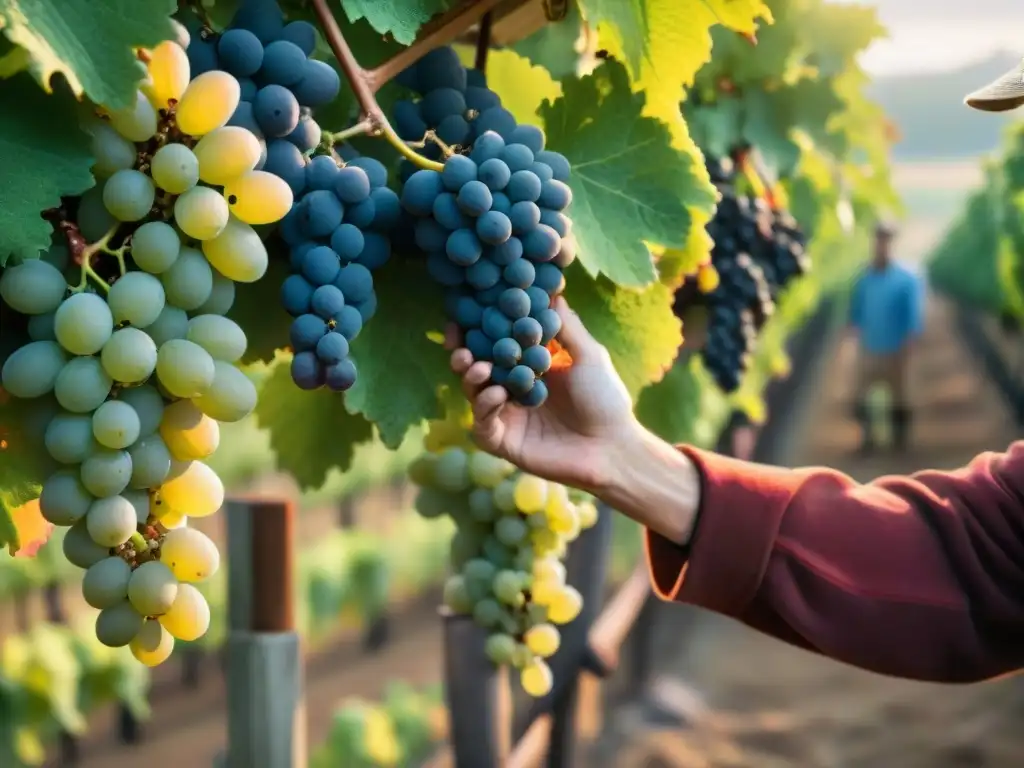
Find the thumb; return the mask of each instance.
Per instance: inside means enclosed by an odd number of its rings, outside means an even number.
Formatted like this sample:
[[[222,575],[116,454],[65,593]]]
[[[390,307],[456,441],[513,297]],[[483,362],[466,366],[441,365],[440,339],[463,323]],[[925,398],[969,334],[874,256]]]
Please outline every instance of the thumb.
[[[573,359],[582,362],[595,359],[595,355],[599,354],[601,346],[591,335],[585,327],[577,314],[571,310],[567,302],[562,296],[557,296],[552,305],[562,322],[562,327],[557,337],[558,341],[568,352]]]

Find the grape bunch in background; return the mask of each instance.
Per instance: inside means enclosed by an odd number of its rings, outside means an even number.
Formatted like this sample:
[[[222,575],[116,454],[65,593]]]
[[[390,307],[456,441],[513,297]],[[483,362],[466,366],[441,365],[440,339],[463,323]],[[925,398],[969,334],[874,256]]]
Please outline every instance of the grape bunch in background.
[[[99,610],[95,628],[98,640],[111,647],[129,646],[139,661],[155,666],[170,656],[175,640],[195,640],[207,631],[211,611],[196,585],[217,571],[220,556],[213,542],[186,520],[214,515],[224,503],[224,486],[205,460],[219,447],[219,423],[240,421],[256,407],[256,387],[236,365],[248,344],[243,329],[224,316],[234,301],[235,283],[256,281],[267,271],[268,253],[253,226],[278,222],[292,206],[293,192],[279,177],[255,169],[262,153],[259,139],[245,128],[226,125],[240,100],[240,83],[226,72],[207,71],[192,79],[186,51],[188,32],[180,27],[178,37],[143,53],[149,70],[134,103],[126,109],[103,109],[83,126],[91,136],[96,187],[60,209],[56,237],[67,241],[40,258],[13,260],[0,276],[0,296],[28,340],[5,359],[2,370],[2,389],[41,415],[41,445],[54,469],[42,486],[39,508],[49,523],[69,527],[62,546],[68,560],[85,571],[82,587],[86,603]]]
[[[187,54],[194,74],[222,70],[237,78],[241,88],[240,101],[228,124],[247,128],[265,143],[261,167],[286,179],[297,196],[301,191],[301,174],[295,175],[299,157],[317,148],[321,139],[321,130],[312,115],[312,109],[330,103],[340,92],[339,74],[327,63],[311,58],[317,41],[316,28],[308,22],[299,20],[286,23],[282,11],[274,0],[244,0],[226,30],[219,35],[207,29],[194,28]]]
[[[518,125],[478,73],[471,78],[450,49],[441,48],[426,57],[403,76],[424,95],[418,102],[401,102],[395,109],[395,120],[405,136],[424,128],[427,146],[447,121],[466,125],[462,141],[443,146],[444,170],[417,170],[407,176],[402,191],[402,208],[414,218],[415,245],[426,254],[429,274],[445,288],[446,313],[460,328],[474,359],[493,362],[491,381],[505,387],[515,402],[532,408],[547,401],[547,388],[542,378],[552,365],[549,345],[561,329],[561,322],[550,301],[564,289],[563,270],[575,260],[576,251],[566,210],[572,201],[568,162],[562,155],[544,149],[544,133],[536,126]],[[412,127],[413,116],[421,120]]]
[[[775,303],[784,287],[807,270],[808,262],[803,250],[803,237],[790,214],[773,212],[765,200],[737,195],[735,191],[735,173],[731,159],[708,159],[708,170],[721,195],[715,215],[706,228],[714,242],[710,263],[701,267],[695,280],[687,281],[676,295],[676,312],[681,315],[696,304],[703,304],[708,312],[707,335],[701,354],[705,366],[719,387],[726,392],[736,391],[749,364],[761,329],[774,312]]]
[[[292,378],[301,389],[312,390],[325,386],[334,391],[345,391],[355,383],[357,371],[349,355],[349,345],[377,310],[372,272],[387,263],[391,255],[390,231],[396,226],[402,212],[398,195],[387,187],[387,169],[374,158],[355,157],[343,164],[330,155],[315,155],[302,169],[304,194],[281,223],[281,235],[290,248],[291,274],[282,285],[281,298],[285,310],[294,318],[290,330],[290,341],[294,354],[291,365]]]
[[[483,452],[455,445],[424,454],[410,467],[410,477],[419,487],[415,508],[427,519],[448,514],[458,527],[451,543],[452,574],[444,586],[444,600],[449,609],[459,615],[468,615],[490,633],[484,650],[496,665],[510,665],[519,670],[522,688],[533,697],[548,695],[553,685],[552,671],[545,660],[557,651],[561,642],[558,627],[574,620],[583,609],[582,596],[566,581],[565,556],[567,545],[597,520],[597,508],[588,499],[573,499],[568,488],[519,471],[506,461]]]

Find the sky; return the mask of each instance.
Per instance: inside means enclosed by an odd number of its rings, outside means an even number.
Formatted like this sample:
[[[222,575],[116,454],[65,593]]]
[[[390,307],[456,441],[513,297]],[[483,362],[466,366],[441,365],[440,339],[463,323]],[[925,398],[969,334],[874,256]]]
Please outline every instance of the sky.
[[[890,38],[877,43],[865,53],[861,63],[872,74],[879,75],[939,71],[955,68],[982,59],[999,50],[1019,51],[1024,57],[1024,0],[865,0],[832,0],[836,2],[872,5],[877,8],[881,21],[889,30]]]

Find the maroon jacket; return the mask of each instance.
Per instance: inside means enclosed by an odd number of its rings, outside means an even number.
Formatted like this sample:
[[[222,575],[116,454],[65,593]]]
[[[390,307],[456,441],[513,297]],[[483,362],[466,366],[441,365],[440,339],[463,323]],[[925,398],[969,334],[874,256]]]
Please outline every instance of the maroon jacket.
[[[698,605],[731,616],[754,628],[792,644],[870,670],[899,677],[946,682],[972,682],[1024,668],[1024,440],[1003,453],[982,453],[968,467],[951,472],[924,471],[908,477],[885,477],[863,485],[834,470],[818,468],[793,470],[750,464],[687,447],[703,477],[702,508],[690,546],[683,548],[648,530],[646,541],[652,580],[660,597]]]

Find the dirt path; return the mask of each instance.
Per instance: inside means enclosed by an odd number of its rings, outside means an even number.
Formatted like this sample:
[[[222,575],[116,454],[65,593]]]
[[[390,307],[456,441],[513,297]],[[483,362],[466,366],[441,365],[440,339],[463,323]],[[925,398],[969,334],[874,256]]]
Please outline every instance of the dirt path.
[[[618,768],[998,768],[1024,764],[1024,687],[1018,679],[961,687],[912,683],[870,674],[789,647],[713,614],[669,606],[676,635],[663,640],[663,650],[675,643],[675,659],[662,666],[665,672],[692,685],[707,708],[691,729],[656,729],[628,727],[612,750],[610,740],[585,762]],[[982,376],[980,367],[954,333],[951,307],[933,298],[928,307],[927,329],[912,369],[912,388],[917,414],[912,450],[906,458],[883,457],[866,462],[852,457],[858,434],[847,414],[855,354],[854,347],[844,343],[826,369],[818,402],[812,405],[811,427],[789,463],[832,465],[861,480],[928,467],[951,468],[961,465],[983,449],[1003,449],[1019,435],[999,394]]]

